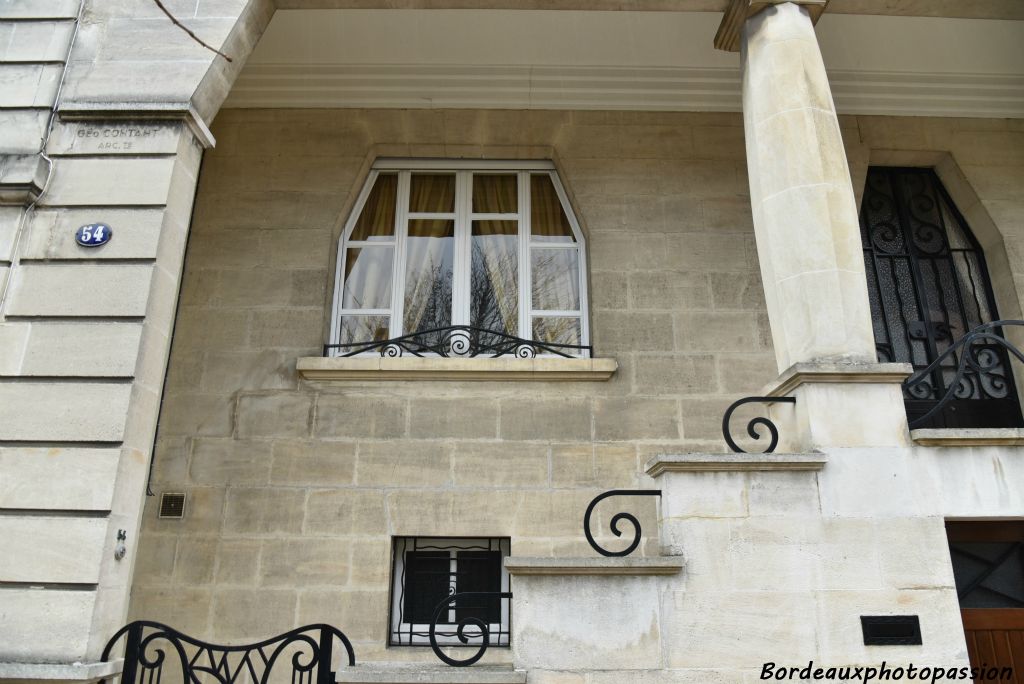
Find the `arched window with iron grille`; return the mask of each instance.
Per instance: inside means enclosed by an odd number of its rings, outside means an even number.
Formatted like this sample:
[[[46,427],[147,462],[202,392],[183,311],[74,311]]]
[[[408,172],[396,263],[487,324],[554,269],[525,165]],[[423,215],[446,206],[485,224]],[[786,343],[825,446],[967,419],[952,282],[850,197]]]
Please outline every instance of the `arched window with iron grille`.
[[[961,337],[979,325],[999,319],[983,251],[932,169],[870,167],[861,212],[861,230],[878,361],[911,363],[916,371],[926,368]],[[967,371],[956,384],[951,401],[920,428],[1019,427],[1023,425],[1019,401],[1005,350],[995,345],[992,352],[996,361],[983,372]],[[930,411],[946,394],[955,378],[959,358],[954,352],[925,380],[904,393],[910,423]]]

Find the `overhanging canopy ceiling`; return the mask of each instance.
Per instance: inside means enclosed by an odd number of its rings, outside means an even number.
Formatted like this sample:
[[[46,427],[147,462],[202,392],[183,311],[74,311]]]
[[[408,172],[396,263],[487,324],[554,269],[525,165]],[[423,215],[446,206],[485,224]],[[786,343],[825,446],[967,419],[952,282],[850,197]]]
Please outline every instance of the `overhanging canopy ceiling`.
[[[226,107],[445,107],[564,108],[738,111],[740,106],[739,56],[714,50],[711,43],[722,14],[714,12],[608,12],[501,10],[278,10],[234,87]],[[844,113],[1024,117],[1024,21],[866,16],[832,14],[831,7],[817,28],[838,109]]]

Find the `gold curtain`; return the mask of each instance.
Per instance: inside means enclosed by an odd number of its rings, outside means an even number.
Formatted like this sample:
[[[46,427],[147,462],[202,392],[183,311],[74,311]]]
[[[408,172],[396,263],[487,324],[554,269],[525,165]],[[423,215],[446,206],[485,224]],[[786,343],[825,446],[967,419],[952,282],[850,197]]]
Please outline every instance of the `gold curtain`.
[[[411,177],[409,211],[415,213],[454,213],[455,193],[455,176],[451,174],[413,174]]]
[[[484,174],[478,174],[473,175],[473,187],[472,208],[474,213],[514,213],[518,212],[517,179],[516,175]]]
[[[397,188],[397,174],[382,174],[378,176],[352,232],[350,240],[355,241],[362,241],[369,240],[375,237],[390,237],[394,234]]]
[[[547,174],[531,174],[531,233],[533,238],[541,241],[552,242],[575,242],[571,227],[550,178]]]

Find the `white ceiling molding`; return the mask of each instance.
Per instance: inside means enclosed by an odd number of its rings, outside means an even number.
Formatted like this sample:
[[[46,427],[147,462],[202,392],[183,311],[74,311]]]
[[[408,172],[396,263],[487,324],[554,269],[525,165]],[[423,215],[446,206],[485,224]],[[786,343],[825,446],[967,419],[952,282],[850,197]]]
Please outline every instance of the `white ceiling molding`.
[[[611,109],[701,111],[740,111],[740,72],[734,68],[499,67],[396,65],[260,65],[243,71],[226,103],[226,107],[393,108]],[[1010,76],[832,71],[829,75],[838,112],[846,114],[870,114],[1024,118],[1024,76]]]
[[[230,93],[226,107],[264,107],[598,109],[740,111],[739,56],[713,49],[712,41],[722,17],[721,13],[588,12],[399,10],[324,10],[320,11],[278,11]],[[982,117],[1024,117],[1024,22],[824,14],[816,29],[840,113]]]
[[[429,10],[448,10],[452,9],[491,10],[630,11],[661,12],[723,12],[731,0],[277,0],[277,8],[288,10],[360,9]],[[1024,20],[1024,4],[1017,0],[832,0],[831,13],[871,15],[946,17]]]

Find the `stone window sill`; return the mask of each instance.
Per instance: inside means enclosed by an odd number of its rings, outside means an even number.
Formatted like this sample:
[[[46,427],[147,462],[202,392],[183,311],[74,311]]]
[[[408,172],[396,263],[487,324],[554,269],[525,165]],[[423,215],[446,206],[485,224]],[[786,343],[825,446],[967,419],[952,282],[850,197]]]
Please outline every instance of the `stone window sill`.
[[[504,563],[509,575],[576,575],[621,575],[634,576],[679,574],[685,564],[680,556],[637,557],[521,557],[509,556]]]
[[[939,446],[956,447],[979,446],[1024,446],[1024,429],[1006,428],[989,428],[987,429],[921,429],[911,430],[911,438],[917,444],[923,446]]]
[[[388,358],[375,356],[338,358],[304,357],[297,359],[297,371],[306,380],[329,381],[379,380],[554,381],[608,381],[617,369],[617,362],[611,358],[569,358],[547,357],[526,359],[516,358],[443,358],[411,357]]]

